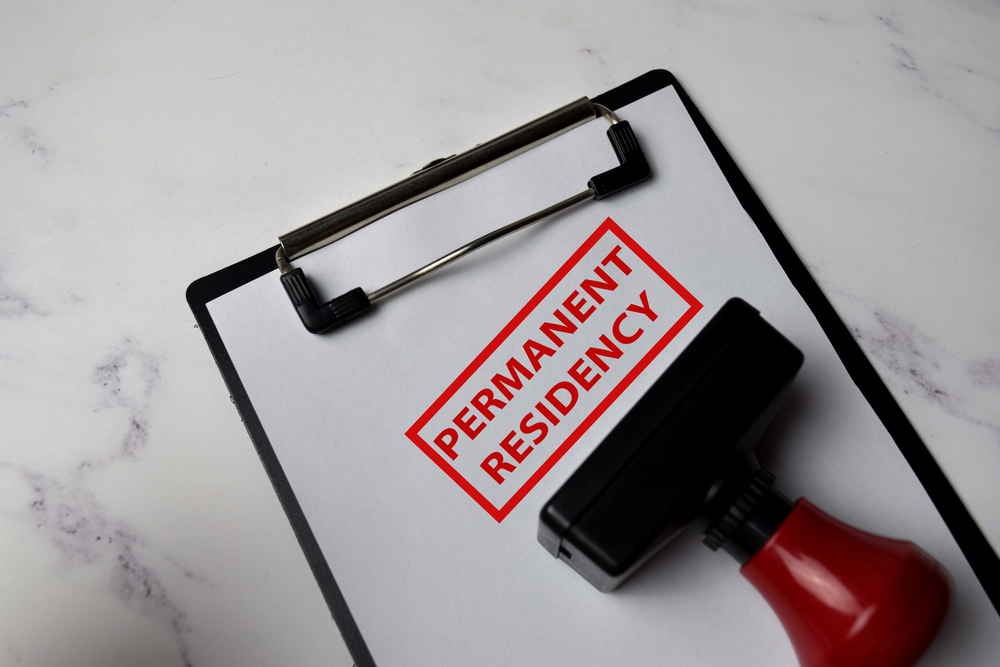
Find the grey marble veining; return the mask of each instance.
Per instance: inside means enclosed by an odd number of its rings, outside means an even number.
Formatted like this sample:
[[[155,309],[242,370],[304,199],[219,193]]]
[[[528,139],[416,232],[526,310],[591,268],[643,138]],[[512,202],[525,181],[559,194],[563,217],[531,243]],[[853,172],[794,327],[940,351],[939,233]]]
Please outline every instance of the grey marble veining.
[[[23,150],[28,151],[43,164],[47,163],[51,154],[51,150],[43,144],[39,136],[39,132],[27,123],[30,117],[29,102],[25,100],[17,100],[0,105],[0,116],[6,123],[8,133]]]
[[[48,310],[39,305],[28,295],[6,282],[2,264],[0,264],[0,318],[19,318],[27,316],[44,316],[49,314]]]
[[[81,460],[60,476],[50,475],[12,461],[0,461],[7,501],[3,514],[4,520],[20,524],[57,554],[55,573],[60,576],[80,567],[96,568],[106,574],[106,592],[126,607],[167,627],[176,640],[178,654],[185,666],[191,664],[188,640],[191,628],[185,613],[172,598],[149,558],[150,545],[137,527],[114,514],[88,487],[96,470],[140,459],[148,445],[154,402],[159,389],[161,358],[143,350],[135,341],[126,339],[109,354],[106,360],[94,369],[90,381],[98,394],[94,412],[115,411],[121,423],[120,435],[108,444],[102,456]],[[195,572],[184,570],[184,577],[198,579]]]
[[[92,381],[102,395],[98,410],[120,409],[125,415],[127,425],[118,452],[106,460],[97,462],[85,461],[80,464],[80,469],[97,465],[105,465],[119,458],[137,458],[148,444],[153,399],[159,389],[160,381],[160,358],[148,352],[143,351],[135,341],[126,338],[109,356],[107,360],[94,370]]]
[[[930,337],[922,333],[911,323],[894,316],[879,308],[871,313],[875,326],[866,330],[854,325],[853,333],[862,346],[887,373],[887,379],[899,391],[908,395],[912,393],[959,419],[995,432],[1000,446],[1000,424],[980,417],[968,410],[972,392],[969,383],[985,387],[997,386],[1000,361],[993,359],[965,360],[951,354]]]
[[[148,562],[145,553],[149,548],[136,528],[123,520],[114,518],[92,493],[86,490],[86,480],[78,473],[65,482],[34,471],[0,463],[13,474],[5,475],[7,484],[24,486],[27,490],[26,507],[4,513],[5,520],[19,522],[51,547],[58,556],[57,575],[63,575],[74,569],[87,566],[99,569],[107,575],[105,591],[126,607],[164,625],[175,637],[179,656],[185,665],[190,665],[188,639],[191,629],[184,612],[171,598],[165,586]]]
[[[965,466],[993,472],[1000,456],[1000,358],[993,356],[968,356],[954,352],[911,322],[883,307],[848,297],[847,301],[857,308],[847,308],[852,333],[912,421],[925,424],[923,438],[989,539],[996,545],[1000,527],[1000,519],[992,509],[996,506],[994,477],[992,472],[984,474],[977,480],[961,475]],[[957,434],[948,424],[953,421],[964,426]],[[955,445],[957,437],[965,449],[963,455]],[[956,456],[965,460],[953,463]]]
[[[886,16],[878,15],[874,16],[891,35],[889,43],[896,70],[920,91],[953,105],[956,110],[990,132],[1000,132],[1000,121],[996,117],[995,110],[979,95],[983,88],[992,88],[995,94],[1000,85],[1000,79],[994,74],[978,69],[976,51],[993,49],[995,58],[995,45],[973,43],[973,49],[968,49],[968,40],[958,31],[932,38],[925,32],[926,24],[913,26],[893,12]],[[989,15],[984,11],[982,18],[989,20]]]

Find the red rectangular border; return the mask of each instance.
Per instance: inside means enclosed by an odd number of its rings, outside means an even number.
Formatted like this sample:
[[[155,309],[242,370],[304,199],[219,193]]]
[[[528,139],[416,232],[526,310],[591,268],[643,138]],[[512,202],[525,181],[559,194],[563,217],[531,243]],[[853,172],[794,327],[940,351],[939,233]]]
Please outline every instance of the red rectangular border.
[[[702,308],[702,304],[609,217],[595,231],[557,271],[473,361],[407,431],[405,435],[428,456],[498,522],[502,521],[524,497],[561,458],[651,362],[676,336]],[[608,232],[612,233],[675,291],[690,306],[683,315],[581,423],[501,508],[496,508],[467,480],[445,461],[437,451],[418,434],[421,429],[465,383],[583,257]]]

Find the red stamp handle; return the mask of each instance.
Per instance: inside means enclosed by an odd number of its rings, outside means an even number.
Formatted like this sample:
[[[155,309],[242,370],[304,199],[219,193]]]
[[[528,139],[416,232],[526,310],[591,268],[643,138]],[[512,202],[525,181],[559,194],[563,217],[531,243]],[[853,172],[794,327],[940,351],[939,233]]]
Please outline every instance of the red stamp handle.
[[[895,540],[864,532],[833,518],[802,497],[767,543],[740,570],[770,604],[787,630],[802,667],[904,667],[914,664],[928,647],[942,625],[952,591],[951,581],[943,567],[912,542]]]

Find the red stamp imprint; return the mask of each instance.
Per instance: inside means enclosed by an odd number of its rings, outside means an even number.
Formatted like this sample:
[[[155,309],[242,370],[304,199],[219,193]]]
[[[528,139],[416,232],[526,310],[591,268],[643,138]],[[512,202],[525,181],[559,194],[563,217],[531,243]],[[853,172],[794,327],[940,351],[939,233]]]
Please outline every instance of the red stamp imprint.
[[[502,520],[700,310],[702,305],[609,217],[584,243],[409,429],[405,434],[497,521]]]

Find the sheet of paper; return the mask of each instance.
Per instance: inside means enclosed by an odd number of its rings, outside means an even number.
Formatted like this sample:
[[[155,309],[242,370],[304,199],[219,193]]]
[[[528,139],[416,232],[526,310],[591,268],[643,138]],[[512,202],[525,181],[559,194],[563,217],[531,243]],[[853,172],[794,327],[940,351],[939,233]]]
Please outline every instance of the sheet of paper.
[[[727,554],[710,552],[694,534],[678,539],[614,594],[601,594],[536,543],[538,510],[729,297],[741,296],[805,353],[805,364],[757,453],[789,497],[807,496],[827,511],[866,530],[915,541],[944,564],[955,581],[956,597],[945,627],[922,664],[986,664],[1000,652],[1000,623],[942,520],[733,193],[675,92],[668,87],[618,111],[633,126],[652,166],[652,179],[622,195],[584,205],[498,243],[379,303],[370,313],[326,336],[305,333],[274,272],[208,303],[209,311],[371,653],[378,665],[561,664],[796,665],[795,656],[779,622]],[[616,164],[602,121],[594,121],[298,261],[324,300],[359,285],[370,291],[483,233],[583,190],[590,177]]]

